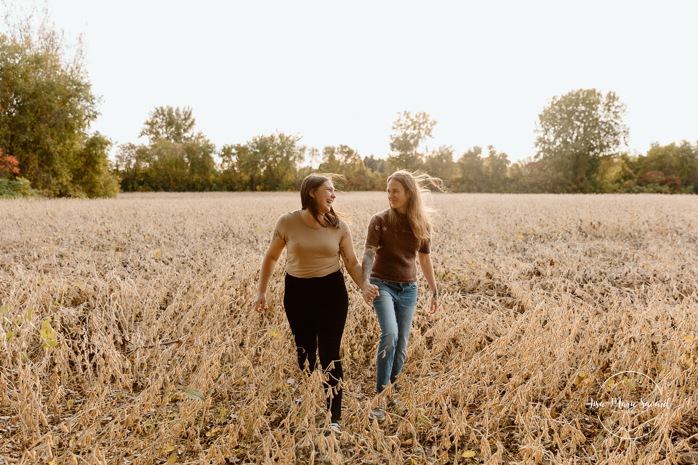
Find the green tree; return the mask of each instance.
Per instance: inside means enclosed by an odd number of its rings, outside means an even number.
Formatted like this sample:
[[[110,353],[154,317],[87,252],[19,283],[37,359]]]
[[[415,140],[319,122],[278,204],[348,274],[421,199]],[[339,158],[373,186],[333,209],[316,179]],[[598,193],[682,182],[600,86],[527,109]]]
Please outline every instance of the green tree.
[[[409,112],[405,111],[398,115],[398,119],[393,123],[392,127],[393,133],[390,137],[390,144],[391,154],[388,159],[389,164],[392,170],[402,169],[413,170],[419,170],[423,165],[424,154],[420,152],[420,145],[428,138],[432,137],[432,132],[436,122],[426,113],[420,112],[413,115]]]
[[[459,191],[468,192],[481,192],[485,189],[486,183],[486,179],[484,171],[484,165],[482,157],[482,148],[477,146],[464,153],[457,163],[459,175],[455,181],[455,189]]]
[[[83,192],[86,196],[91,198],[100,197],[112,197],[119,193],[119,178],[110,172],[109,167],[108,152],[112,144],[110,140],[98,133],[96,133],[85,142],[81,150],[75,160],[75,165],[73,171],[73,184]]]
[[[541,112],[536,130],[538,135],[535,144],[538,151],[535,158],[542,162],[552,177],[566,180],[566,185],[557,187],[562,190],[581,192],[593,191],[597,185],[596,173],[602,158],[618,155],[626,142],[628,130],[622,120],[626,107],[612,91],[605,95],[594,89],[571,91],[561,97],[555,96],[547,107]]]
[[[197,191],[212,190],[215,186],[218,175],[213,157],[216,150],[214,145],[200,132],[195,131],[196,121],[190,108],[175,108],[168,106],[164,107],[156,107],[145,122],[140,135],[149,138],[149,164],[146,177],[150,185],[156,190],[177,191]]]
[[[266,136],[256,136],[246,144],[246,149],[243,154],[242,165],[246,171],[254,173],[259,172],[261,176],[261,182],[253,187],[257,190],[287,190],[295,187],[297,179],[297,173],[304,158],[304,148],[297,144],[301,137],[279,133]]]
[[[149,182],[149,168],[152,161],[152,153],[148,146],[128,143],[120,145],[115,157],[114,170],[121,180],[121,189],[126,192],[139,191],[148,191],[153,190],[153,186]]]
[[[526,160],[515,163],[509,168],[509,181],[511,185],[510,191],[522,193],[536,193],[555,192],[560,190],[559,187],[562,181],[547,171],[542,161]]]
[[[424,165],[427,173],[432,176],[439,178],[448,186],[452,184],[455,178],[456,166],[454,159],[454,151],[452,147],[448,146],[441,146],[426,157]]]
[[[363,175],[366,170],[363,161],[357,151],[346,145],[341,145],[337,147],[333,146],[327,146],[323,148],[322,162],[318,168],[319,171],[329,173],[336,173],[341,174],[347,178],[358,175]]]
[[[508,168],[510,163],[507,154],[503,153],[498,153],[493,146],[488,146],[488,155],[483,161],[483,173],[487,180],[487,184],[485,190],[488,192],[505,192],[509,190],[508,181]]]
[[[597,176],[600,186],[601,192],[622,192],[628,187],[634,186],[637,177],[632,168],[633,162],[628,154],[623,153],[616,157],[604,157],[601,161],[597,172]]]
[[[269,141],[268,150],[264,155],[265,164],[264,181],[268,190],[288,190],[296,187],[297,173],[304,159],[305,147],[297,144],[301,137],[280,133],[272,135]]]
[[[175,143],[185,143],[196,139],[199,135],[193,131],[196,123],[191,108],[176,108],[168,106],[161,106],[155,108],[146,120],[139,136],[147,136],[151,144],[162,139]]]
[[[189,186],[190,176],[190,170],[183,144],[175,143],[165,139],[160,139],[153,143],[149,148],[150,154],[152,161],[149,166],[147,175],[148,183],[152,186],[154,190],[163,191],[187,191]]]
[[[322,155],[322,160],[318,167],[318,171],[328,173],[341,173],[341,163],[337,156],[337,148],[333,146],[327,146],[323,148]]]
[[[254,191],[261,190],[263,186],[262,174],[264,167],[262,158],[264,153],[252,146],[252,142],[248,142],[247,144],[243,145],[238,144],[233,147],[236,161],[236,165],[239,175],[242,180],[242,189]]]
[[[382,158],[377,158],[372,155],[366,156],[363,160],[364,164],[371,172],[376,173],[383,175],[388,175],[389,168],[386,160]]]
[[[698,183],[698,144],[695,148],[688,141],[684,141],[680,144],[672,143],[668,145],[662,146],[658,144],[653,144],[645,156],[640,156],[636,162],[638,179],[648,172],[656,171],[660,172],[665,176],[678,179],[679,186],[691,186]]]
[[[237,155],[238,151],[244,147],[238,144],[234,145],[229,144],[223,146],[219,154],[221,160],[220,165],[220,172],[218,177],[220,188],[227,191],[239,191],[245,189],[245,183],[241,173],[238,167],[238,160]]]
[[[380,175],[375,175],[365,166],[364,161],[357,151],[346,145],[341,145],[337,147],[333,146],[324,147],[323,152],[323,161],[317,169],[321,172],[342,174],[346,182],[343,188],[349,190],[373,190],[380,181]]]
[[[204,137],[199,137],[198,139],[186,142],[182,145],[187,163],[189,168],[189,177],[187,190],[194,191],[209,191],[214,189],[218,175],[215,164],[214,156],[216,149],[214,144]]]
[[[319,163],[322,159],[322,155],[319,149],[313,147],[309,147],[306,152],[306,156],[307,164],[305,169],[310,169],[312,173],[313,166],[319,166]]]
[[[87,194],[76,182],[76,178],[86,179],[83,168],[96,160],[81,161],[82,156],[95,156],[91,149],[95,147],[87,133],[90,123],[97,117],[96,100],[83,65],[83,54],[80,48],[71,56],[61,36],[44,17],[40,26],[34,26],[29,19],[20,20],[18,26],[8,24],[9,33],[0,35],[0,146],[18,159],[22,174],[37,188],[49,196],[79,196]],[[94,190],[99,183],[90,185],[88,194],[97,196],[112,195],[113,191],[106,182],[104,191]],[[107,160],[100,157],[98,171],[103,174],[108,168]]]

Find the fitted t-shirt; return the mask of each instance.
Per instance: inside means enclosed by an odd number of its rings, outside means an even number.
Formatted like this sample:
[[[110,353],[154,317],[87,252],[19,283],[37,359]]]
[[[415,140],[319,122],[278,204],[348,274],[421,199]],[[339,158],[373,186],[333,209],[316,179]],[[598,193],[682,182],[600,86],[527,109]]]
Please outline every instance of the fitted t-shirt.
[[[287,256],[286,271],[289,275],[300,278],[323,277],[340,270],[340,243],[344,237],[350,233],[347,223],[340,219],[338,228],[333,226],[321,227],[312,227],[306,224],[301,215],[301,210],[297,210],[283,214],[279,219],[273,232],[286,242]]]
[[[376,254],[371,276],[387,281],[405,283],[417,281],[416,256],[417,252],[426,254],[430,253],[430,240],[419,240],[413,233],[406,216],[395,211],[394,212],[399,220],[397,230],[392,229],[389,220],[390,208],[373,216],[370,221],[365,244],[367,248],[376,246]]]

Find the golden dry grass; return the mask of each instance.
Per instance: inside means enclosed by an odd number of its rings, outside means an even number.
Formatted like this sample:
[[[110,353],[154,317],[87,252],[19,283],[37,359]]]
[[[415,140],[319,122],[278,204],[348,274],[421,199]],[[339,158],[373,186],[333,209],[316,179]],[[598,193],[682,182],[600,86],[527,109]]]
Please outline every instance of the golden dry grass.
[[[342,438],[323,437],[326,416],[319,373],[305,381],[297,370],[291,337],[282,308],[282,262],[277,269],[268,291],[269,308],[263,316],[251,311],[259,263],[278,214],[299,207],[297,193],[239,194],[131,194],[108,200],[13,200],[0,203],[0,463],[42,464],[271,463],[416,464],[435,463],[550,463],[583,464],[690,463],[698,447],[698,196],[436,195],[434,260],[443,306],[435,317],[421,311],[427,303],[421,296],[399,395],[400,405],[382,425],[366,419],[376,400],[372,395],[378,330],[373,311],[365,305],[347,275],[351,308],[342,346],[346,380]],[[642,373],[657,383],[651,395],[668,405],[655,411],[638,439],[622,439],[602,423],[619,428],[627,419],[603,416],[589,404],[590,399],[603,400],[605,379],[626,371]],[[351,219],[356,247],[360,254],[369,216],[386,206],[382,193],[341,193],[337,204]]]

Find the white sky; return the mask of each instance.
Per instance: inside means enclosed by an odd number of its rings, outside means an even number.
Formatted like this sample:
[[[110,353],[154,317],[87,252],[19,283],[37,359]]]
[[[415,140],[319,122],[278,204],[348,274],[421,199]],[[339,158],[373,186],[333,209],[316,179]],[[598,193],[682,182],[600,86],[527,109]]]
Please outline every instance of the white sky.
[[[492,145],[513,161],[533,156],[536,118],[553,96],[585,87],[615,92],[628,109],[625,120],[630,129],[629,147],[632,153],[645,153],[652,142],[698,141],[698,2],[692,0],[634,1],[604,0],[421,1],[183,0],[46,0],[56,27],[65,31],[69,40],[83,34],[87,53],[86,66],[94,92],[102,98],[99,118],[92,127],[117,143],[144,142],[137,136],[150,112],[157,106],[191,106],[199,130],[220,148],[223,144],[244,143],[255,136],[278,131],[302,136],[301,144],[311,147],[346,144],[365,155],[387,156],[391,126],[399,111],[426,112],[438,123],[427,147],[453,146],[457,158],[470,147]]]

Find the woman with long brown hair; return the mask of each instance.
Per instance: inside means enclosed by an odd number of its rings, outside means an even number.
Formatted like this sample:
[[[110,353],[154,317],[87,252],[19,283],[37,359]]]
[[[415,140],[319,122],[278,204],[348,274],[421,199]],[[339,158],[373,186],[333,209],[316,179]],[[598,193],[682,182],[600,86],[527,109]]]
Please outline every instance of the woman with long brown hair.
[[[364,297],[378,293],[375,286],[362,279],[361,266],[356,256],[349,227],[332,206],[337,197],[331,175],[311,174],[303,180],[300,191],[301,209],[283,214],[277,221],[271,242],[262,261],[257,294],[253,306],[259,313],[265,310],[268,281],[285,247],[287,252],[284,298],[284,308],[297,347],[297,360],[301,370],[311,372],[317,367],[316,350],[319,357],[321,366],[328,376],[326,384],[327,404],[331,414],[331,421],[328,431],[341,432],[339,423],[341,416],[343,370],[340,358],[340,346],[348,310],[348,297],[344,278],[340,268],[340,256],[352,280],[362,289]]]
[[[432,228],[422,197],[427,182],[440,188],[440,180],[424,174],[418,175],[402,170],[389,175],[387,185],[389,208],[373,216],[369,223],[362,264],[364,281],[368,280],[379,288],[379,296],[374,296],[369,288],[365,288],[364,299],[373,303],[381,330],[376,363],[376,393],[380,393],[395,382],[404,365],[408,341],[417,300],[417,277],[416,262],[418,262],[430,289],[431,295],[428,311],[433,314],[438,309],[438,292],[430,252]],[[385,410],[379,405],[369,415],[369,419],[385,419]]]

